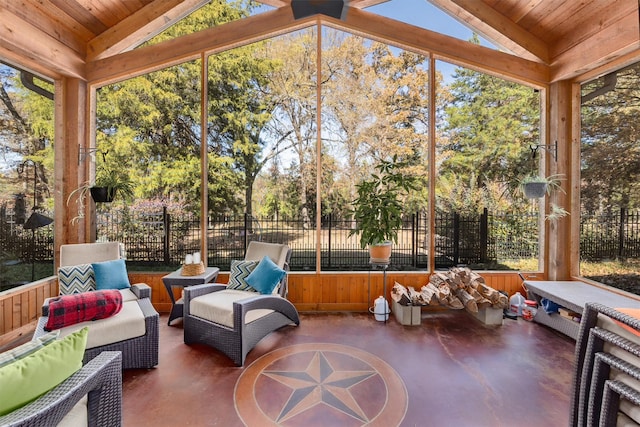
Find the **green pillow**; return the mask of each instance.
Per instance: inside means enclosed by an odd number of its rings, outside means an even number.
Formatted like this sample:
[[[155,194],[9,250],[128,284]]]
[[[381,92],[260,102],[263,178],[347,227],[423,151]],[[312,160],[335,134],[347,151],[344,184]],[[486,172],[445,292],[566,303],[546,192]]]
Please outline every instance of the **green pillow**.
[[[43,335],[10,350],[0,353],[0,368],[32,354],[38,350],[58,339],[60,331],[58,330]]]
[[[46,346],[35,352],[0,369],[0,415],[5,415],[31,402],[55,387],[81,368],[89,329],[86,327]]]

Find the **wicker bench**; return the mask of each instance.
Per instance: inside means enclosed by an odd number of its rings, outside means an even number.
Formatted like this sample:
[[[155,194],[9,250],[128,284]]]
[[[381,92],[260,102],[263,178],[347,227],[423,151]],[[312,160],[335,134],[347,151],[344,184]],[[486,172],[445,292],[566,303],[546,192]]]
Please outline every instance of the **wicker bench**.
[[[636,298],[631,294],[610,287],[594,285],[578,281],[542,281],[526,280],[523,285],[527,290],[528,298],[538,301],[539,307],[534,318],[536,322],[546,325],[576,340],[579,331],[580,323],[563,317],[557,313],[549,314],[540,306],[541,299],[545,298],[559,305],[582,315],[586,302],[597,302],[613,308],[640,308],[640,298]]]

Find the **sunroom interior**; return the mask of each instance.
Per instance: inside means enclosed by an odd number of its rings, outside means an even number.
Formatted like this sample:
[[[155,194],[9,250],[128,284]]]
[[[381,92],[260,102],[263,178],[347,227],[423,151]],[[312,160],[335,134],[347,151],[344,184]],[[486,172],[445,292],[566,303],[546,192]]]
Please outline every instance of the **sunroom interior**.
[[[10,4],[3,7],[6,25],[2,35],[2,61],[53,81],[55,89],[54,244],[56,255],[60,244],[95,241],[95,208],[87,203],[81,219],[67,202],[77,186],[95,176],[95,162],[77,160],[96,147],[95,120],[96,91],[106,85],[300,29],[328,27],[382,42],[423,55],[432,63],[443,61],[527,85],[539,91],[541,108],[540,127],[540,167],[546,175],[562,175],[562,191],[555,192],[543,210],[554,204],[570,213],[559,220],[542,222],[540,227],[537,277],[552,280],[566,280],[579,277],[580,171],[580,84],[634,64],[638,51],[638,4],[629,0],[611,8],[590,1],[580,7],[563,2],[537,2],[529,8],[513,2],[476,2],[470,4],[437,0],[432,3],[499,47],[492,49],[387,18],[367,11],[369,7],[387,2],[367,0],[331,3],[334,12],[327,12],[321,2],[301,8],[297,1],[259,1],[271,9],[244,19],[142,48],[133,49],[201,6],[204,2],[141,2],[124,6],[118,2],[104,2],[100,8],[54,5],[50,9],[28,4],[24,10]],[[321,271],[320,262],[314,272],[292,273],[290,297],[300,310],[365,310],[370,304],[365,293],[369,289],[370,275]],[[515,272],[496,273],[488,271],[483,273],[489,282],[510,294],[519,289],[521,280]],[[160,274],[135,274],[154,288],[154,303],[160,311],[167,311],[170,305],[161,291]],[[435,266],[430,259],[428,269],[420,272],[390,272],[389,280],[400,279],[411,286],[423,283]],[[344,284],[347,277],[357,283],[358,292],[347,292]],[[435,182],[437,173],[435,165],[426,168],[429,182]],[[207,218],[207,197],[202,197],[201,222]],[[435,138],[435,119],[431,117],[429,138]],[[434,193],[429,189],[430,215],[434,212]],[[25,325],[3,325],[5,333]],[[35,313],[24,313],[21,317],[33,322]],[[374,286],[380,286],[381,279],[374,275]],[[430,246],[435,238],[431,227]],[[318,260],[321,252],[319,244],[316,250]]]
[[[435,81],[436,62],[441,61],[534,88],[540,102],[539,169],[545,176],[562,176],[561,189],[542,201],[538,240],[538,267],[525,272],[525,276],[547,281],[581,281],[597,287],[599,283],[583,278],[580,271],[581,173],[581,109],[584,84],[632,66],[640,61],[640,8],[637,0],[568,2],[563,0],[540,0],[525,2],[517,0],[427,0],[499,48],[493,49],[373,13],[371,7],[405,0],[257,0],[266,10],[242,19],[157,43],[138,47],[208,2],[201,0],[155,0],[43,1],[28,0],[23,2],[4,2],[0,8],[0,62],[54,83],[54,222],[54,269],[58,264],[59,247],[64,244],[96,241],[96,204],[83,204],[81,214],[67,202],[79,186],[95,177],[96,170],[95,161],[96,139],[96,108],[100,88],[191,61],[206,65],[215,54],[301,30],[312,29],[319,35],[327,28],[348,33],[424,56],[429,64],[429,81]],[[322,271],[322,247],[317,243],[311,270],[289,272],[289,299],[300,312],[368,312],[376,295],[390,292],[389,283],[399,282],[420,288],[437,268],[433,255],[427,259],[427,268],[415,271]],[[44,299],[58,294],[57,277],[51,276],[0,293],[0,345],[9,344],[32,334]],[[174,269],[163,271],[129,271],[130,282],[146,282],[151,288],[153,305],[158,312],[168,314],[172,307],[161,278]],[[429,218],[435,217],[435,184],[438,173],[435,160],[436,112],[430,110],[426,124],[429,152],[426,173]],[[519,271],[486,271],[480,272],[487,284],[510,295],[523,290]],[[208,214],[207,174],[202,174],[200,210],[201,229],[206,230]],[[434,253],[436,228],[432,219],[428,223],[427,253]],[[544,219],[553,205],[562,208],[568,214],[550,222]],[[201,169],[207,171],[207,144],[201,144]],[[172,342],[182,339],[172,330],[161,337]],[[314,228],[320,242],[321,216],[316,215]],[[569,355],[572,344],[562,340],[558,344]],[[202,235],[200,251],[207,253],[207,237]],[[200,132],[207,133],[207,117],[203,114]],[[428,98],[435,102],[435,87],[430,84]],[[207,96],[202,96],[201,109],[206,112]],[[349,328],[343,317],[334,324]],[[309,59],[320,64],[320,49],[316,50],[318,57]],[[320,78],[311,85],[320,92]],[[219,277],[224,282],[229,272],[222,271]],[[321,175],[316,174],[316,185],[320,188]],[[321,168],[321,155],[314,162]]]

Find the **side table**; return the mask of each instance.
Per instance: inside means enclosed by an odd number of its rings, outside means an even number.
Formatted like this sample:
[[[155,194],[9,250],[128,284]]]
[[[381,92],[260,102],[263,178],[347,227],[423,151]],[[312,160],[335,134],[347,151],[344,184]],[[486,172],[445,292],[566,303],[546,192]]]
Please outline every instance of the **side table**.
[[[183,302],[182,298],[176,301],[173,291],[173,287],[183,287],[200,284],[203,284],[215,281],[219,273],[219,268],[215,267],[206,267],[204,273],[193,276],[185,276],[181,274],[182,268],[179,269],[163,277],[162,280],[172,302],[172,308],[169,316],[168,325],[171,325],[172,320],[183,317]]]

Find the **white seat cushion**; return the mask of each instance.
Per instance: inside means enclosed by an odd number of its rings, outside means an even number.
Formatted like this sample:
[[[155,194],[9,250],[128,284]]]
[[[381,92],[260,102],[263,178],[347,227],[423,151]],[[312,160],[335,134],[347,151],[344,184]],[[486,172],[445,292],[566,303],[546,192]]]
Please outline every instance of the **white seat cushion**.
[[[195,316],[216,323],[233,328],[233,302],[254,297],[260,295],[254,292],[227,289],[211,293],[197,297],[190,302],[190,313]],[[245,324],[250,323],[273,312],[271,309],[258,309],[247,312],[245,319]]]
[[[134,301],[138,299],[137,297],[130,288],[126,288],[128,289],[119,289],[119,290],[122,295],[123,299],[123,303],[130,301]]]
[[[86,394],[65,416],[57,426],[58,427],[73,427],[88,426],[88,413],[87,409],[88,401],[88,397]]]
[[[125,340],[145,335],[145,318],[136,300],[124,302],[120,312],[113,316],[103,319],[92,321],[83,322],[62,328],[60,334],[63,337],[86,326],[89,328],[86,348],[92,348]]]

